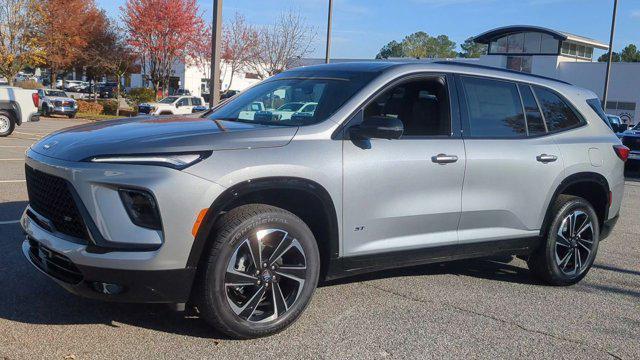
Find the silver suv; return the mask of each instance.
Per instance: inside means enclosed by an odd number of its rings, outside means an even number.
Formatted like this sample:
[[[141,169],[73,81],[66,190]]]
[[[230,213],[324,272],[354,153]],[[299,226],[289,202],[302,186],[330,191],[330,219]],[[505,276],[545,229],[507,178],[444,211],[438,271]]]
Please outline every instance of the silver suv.
[[[446,62],[416,63],[369,62],[304,67],[281,73],[247,90],[203,116],[158,117],[108,121],[78,126],[50,135],[27,150],[26,175],[30,203],[21,220],[27,235],[22,251],[32,264],[71,292],[97,299],[132,302],[158,302],[194,306],[205,320],[231,337],[248,338],[270,335],[289,326],[306,308],[319,281],[396,267],[495,255],[516,255],[527,260],[532,273],[551,285],[571,285],[581,280],[592,266],[600,241],[606,237],[618,218],[624,187],[623,169],[628,151],[608,126],[595,93],[555,80],[485,67]],[[318,103],[312,112],[280,116],[276,109],[288,102]]]

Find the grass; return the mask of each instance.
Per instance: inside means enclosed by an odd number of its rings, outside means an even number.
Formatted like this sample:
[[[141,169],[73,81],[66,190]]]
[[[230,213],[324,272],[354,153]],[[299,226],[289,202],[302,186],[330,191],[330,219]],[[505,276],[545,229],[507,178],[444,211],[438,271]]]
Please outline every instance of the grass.
[[[109,115],[101,114],[91,114],[78,112],[76,115],[76,118],[89,120],[92,121],[107,120],[121,118],[124,116]]]

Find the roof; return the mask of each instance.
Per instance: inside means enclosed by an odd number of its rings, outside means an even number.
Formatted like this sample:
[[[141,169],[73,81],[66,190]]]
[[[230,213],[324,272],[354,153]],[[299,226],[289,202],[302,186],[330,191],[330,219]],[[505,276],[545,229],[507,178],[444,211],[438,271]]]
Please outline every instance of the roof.
[[[493,39],[516,32],[535,32],[548,34],[558,40],[563,41],[570,41],[586,45],[592,46],[592,47],[604,50],[608,50],[608,45],[597,40],[569,33],[538,26],[526,25],[512,25],[510,26],[506,26],[493,29],[480,34],[474,37],[475,42],[483,44],[489,44]]]

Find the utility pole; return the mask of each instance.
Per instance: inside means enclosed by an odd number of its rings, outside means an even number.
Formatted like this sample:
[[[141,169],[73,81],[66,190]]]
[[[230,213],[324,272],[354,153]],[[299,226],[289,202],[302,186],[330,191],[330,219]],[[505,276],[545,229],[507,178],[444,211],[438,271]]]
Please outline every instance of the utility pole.
[[[606,69],[605,82],[603,96],[603,101],[602,106],[606,113],[606,107],[608,96],[609,83],[610,79],[610,74],[612,62],[613,48],[613,44],[615,31],[615,27],[617,11],[618,0],[614,0],[614,4],[613,11],[611,27],[608,58],[607,63]]]
[[[331,37],[332,15],[332,6],[333,0],[329,0],[328,14],[327,31],[326,50],[325,63],[329,63],[330,61],[330,57]]]
[[[209,107],[212,108],[219,102],[220,96],[219,86],[220,82],[220,50],[221,44],[222,12],[222,6],[223,0],[213,0],[213,10],[211,56],[210,63],[211,61],[210,78],[210,91]]]

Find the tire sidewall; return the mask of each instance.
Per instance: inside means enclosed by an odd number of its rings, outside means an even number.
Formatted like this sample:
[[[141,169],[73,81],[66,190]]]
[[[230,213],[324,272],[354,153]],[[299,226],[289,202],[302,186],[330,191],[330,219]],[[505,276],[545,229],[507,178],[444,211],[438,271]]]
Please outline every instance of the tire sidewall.
[[[282,330],[292,323],[302,312],[306,308],[317,285],[320,269],[320,264],[318,248],[313,234],[305,224],[295,216],[279,212],[257,214],[243,222],[233,230],[227,238],[223,239],[224,243],[217,254],[212,254],[216,258],[208,262],[208,267],[206,271],[205,281],[212,286],[207,286],[205,291],[211,305],[216,309],[215,314],[223,324],[227,325],[239,337],[256,337],[268,335]],[[249,233],[268,228],[276,228],[284,230],[299,241],[305,252],[306,265],[308,274],[301,294],[294,304],[285,314],[272,321],[264,323],[250,322],[241,318],[234,313],[227,301],[224,283],[227,265],[238,245],[246,239]]]
[[[14,131],[15,125],[15,121],[11,115],[11,114],[4,111],[0,111],[0,116],[4,119],[8,120],[9,124],[8,130],[4,132],[0,132],[0,137],[4,137],[8,136]]]
[[[549,270],[553,278],[557,280],[560,284],[572,284],[577,282],[584,278],[589,271],[596,257],[599,243],[599,237],[600,233],[598,217],[594,209],[586,200],[579,198],[573,198],[563,204],[557,212],[549,228],[547,245],[545,250],[545,254],[549,265]],[[557,233],[561,225],[564,218],[569,214],[576,210],[580,210],[584,212],[589,216],[593,226],[594,240],[590,254],[588,259],[586,268],[579,275],[568,275],[564,273],[556,263],[555,254],[557,237]]]

